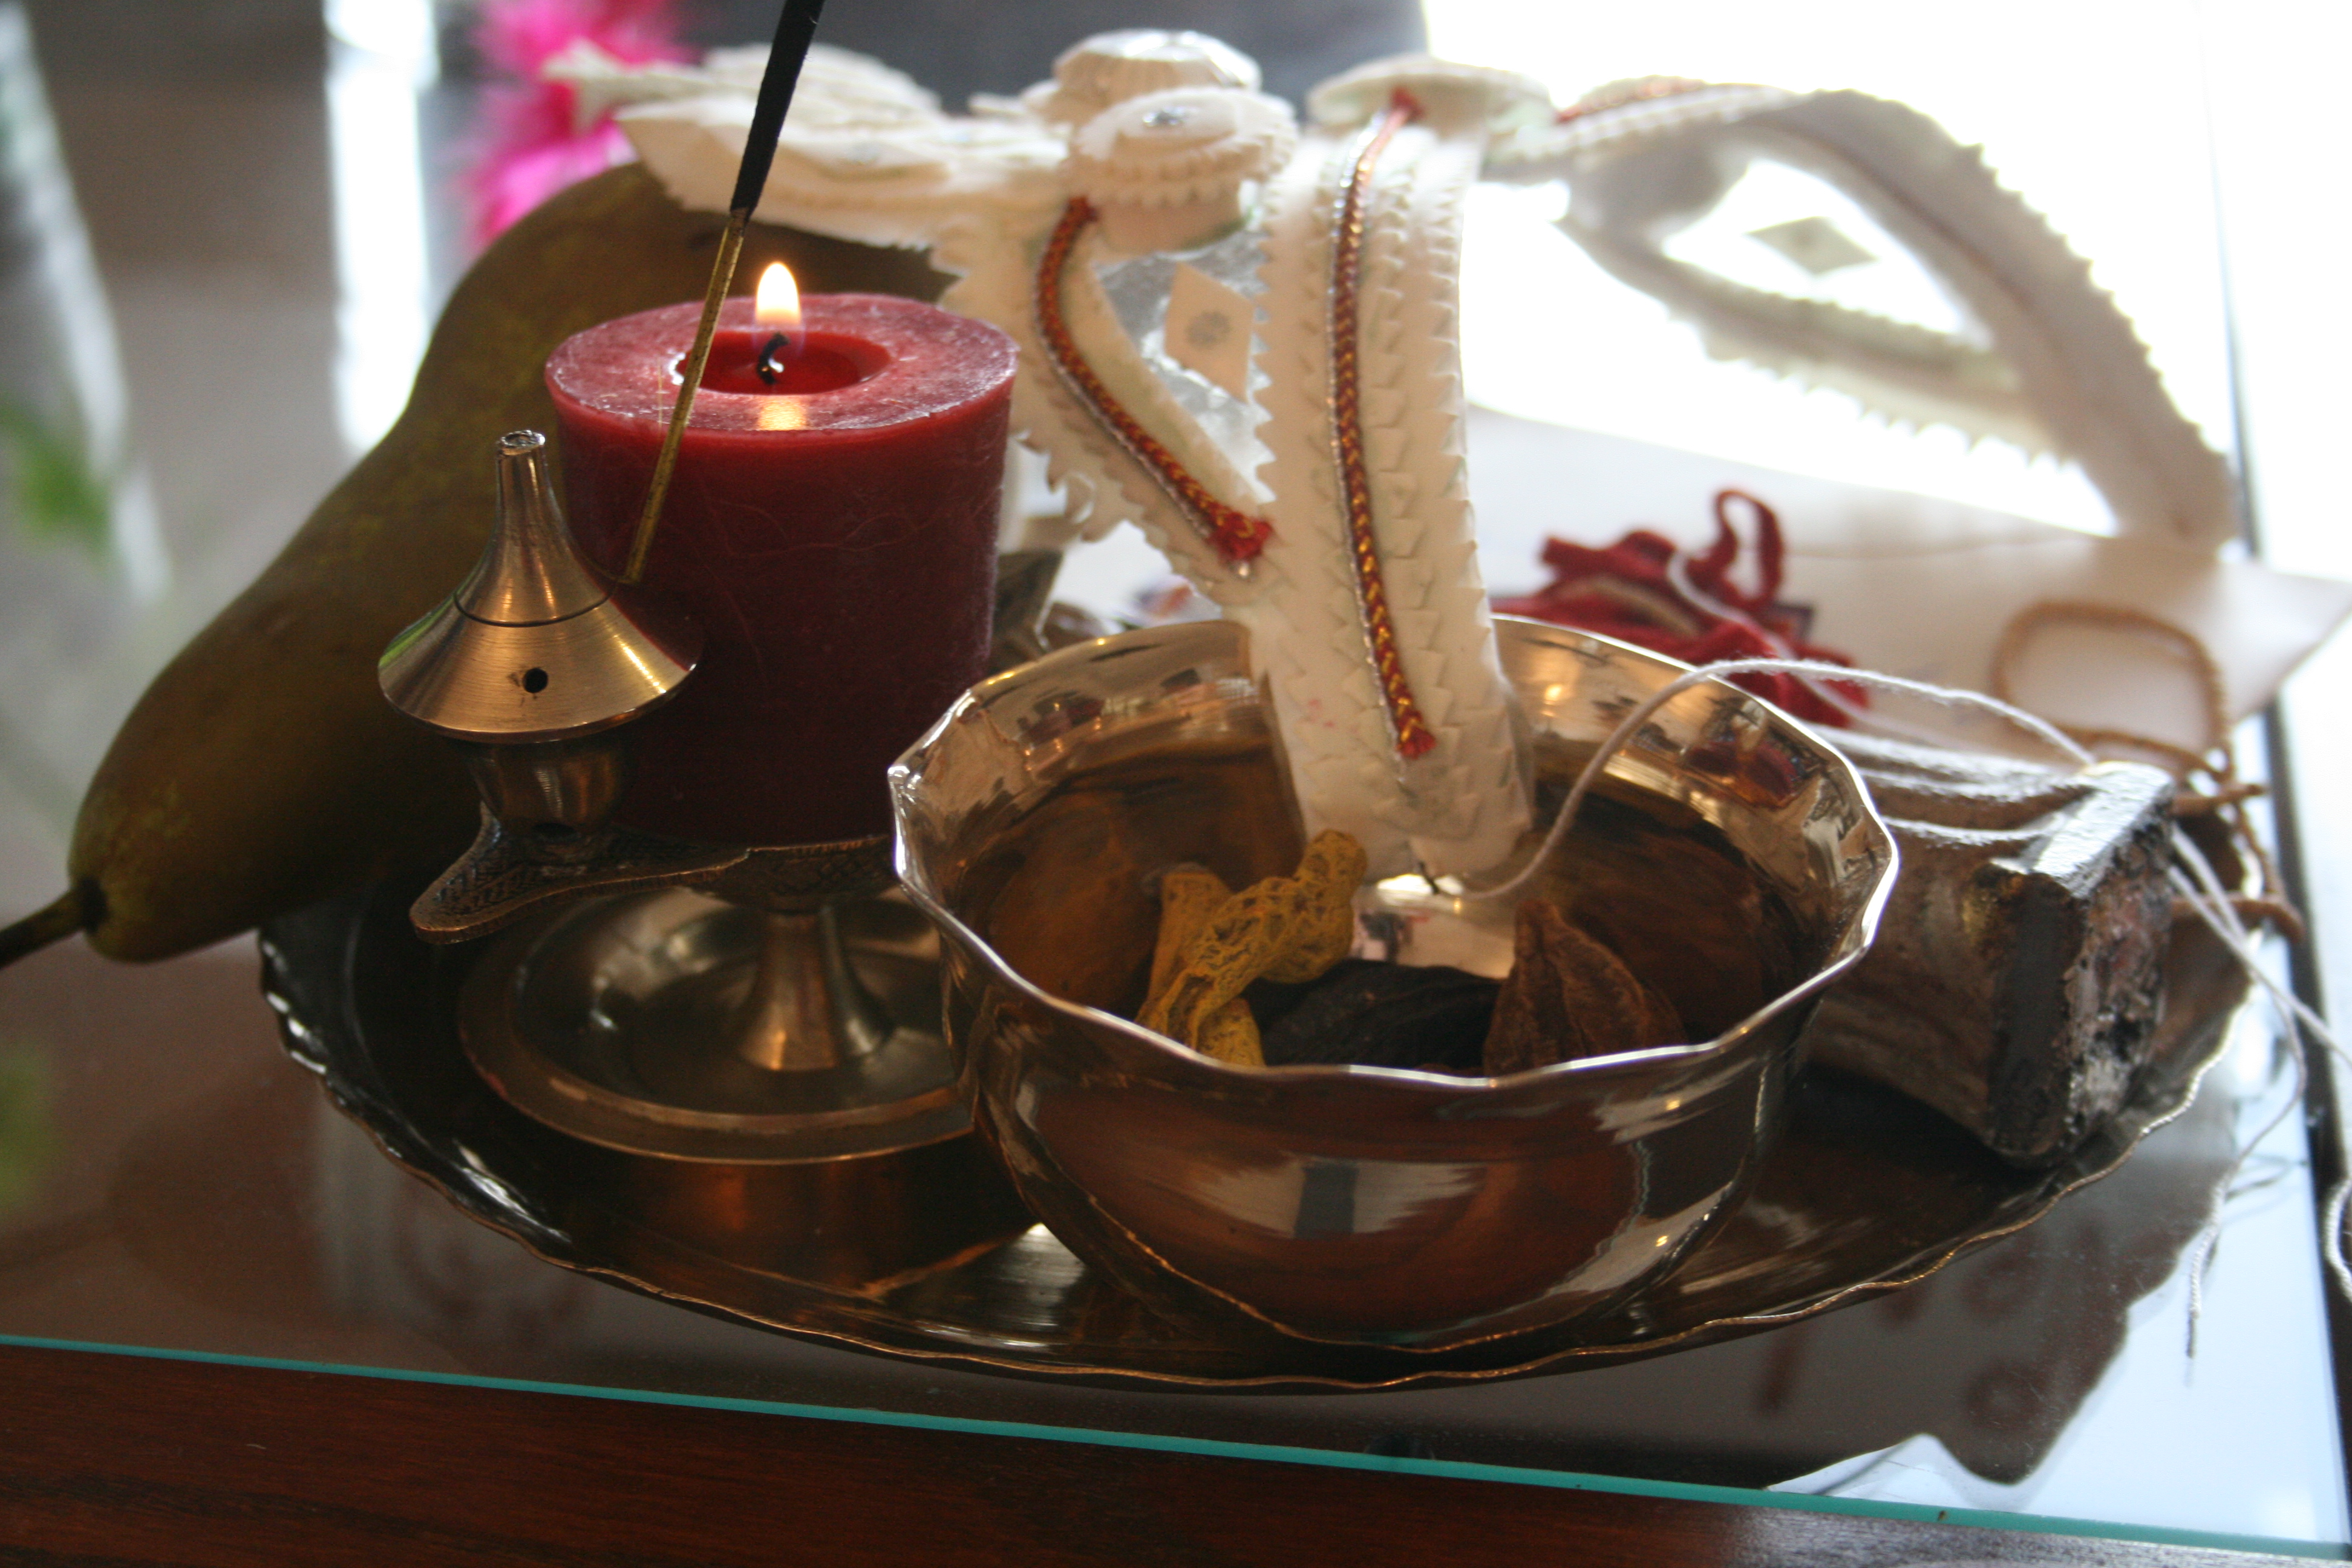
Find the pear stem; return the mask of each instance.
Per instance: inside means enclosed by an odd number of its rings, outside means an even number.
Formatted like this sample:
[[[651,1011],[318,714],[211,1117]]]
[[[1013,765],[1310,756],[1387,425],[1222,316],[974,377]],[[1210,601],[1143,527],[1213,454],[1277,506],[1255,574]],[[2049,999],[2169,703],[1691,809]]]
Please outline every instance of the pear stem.
[[[93,888],[80,882],[46,907],[0,930],[0,970],[85,928],[90,920]]]

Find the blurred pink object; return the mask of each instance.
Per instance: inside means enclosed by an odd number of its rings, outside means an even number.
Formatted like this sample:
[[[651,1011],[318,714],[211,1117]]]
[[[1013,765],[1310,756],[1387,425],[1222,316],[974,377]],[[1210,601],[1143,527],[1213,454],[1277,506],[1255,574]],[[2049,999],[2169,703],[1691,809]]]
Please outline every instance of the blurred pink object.
[[[499,79],[484,92],[480,134],[467,183],[473,207],[472,234],[477,246],[486,244],[548,197],[631,156],[628,143],[606,114],[584,128],[575,125],[575,89],[569,83],[541,79],[546,63],[583,41],[627,66],[690,58],[678,38],[674,0],[484,0],[476,30],[477,47]]]

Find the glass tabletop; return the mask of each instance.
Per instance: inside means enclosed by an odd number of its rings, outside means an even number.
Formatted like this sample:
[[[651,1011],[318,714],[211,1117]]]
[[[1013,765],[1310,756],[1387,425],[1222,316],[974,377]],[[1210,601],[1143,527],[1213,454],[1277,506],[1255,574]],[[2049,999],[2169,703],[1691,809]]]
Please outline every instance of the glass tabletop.
[[[1668,1490],[2337,1555],[2351,1535],[2302,1121],[2279,1121],[2236,1173],[2207,1269],[2193,1267],[2237,1148],[2273,1121],[2288,1090],[2270,1011],[2249,1005],[2199,1098],[2110,1177],[1910,1289],[1765,1333],[1633,1363],[1475,1387],[1356,1394],[1226,1394],[1072,1386],[857,1353],[705,1316],[542,1262],[396,1168],[284,1052],[245,939],[154,966],[116,966],[73,942],[0,973],[0,1338],[919,1420],[1582,1485]],[[394,413],[436,300],[466,258],[457,166],[479,92],[463,68],[456,6],[331,39],[316,7],[278,0],[163,28],[133,5],[0,4],[0,71],[22,204],[8,308],[69,348],[61,358],[0,344],[16,398],[63,374],[116,424],[120,479],[138,495],[103,551],[19,500],[0,534],[0,913],[53,897],[75,800],[121,715],[161,661],[257,570]],[[2239,410],[2296,435],[2298,328],[2269,296],[2237,310],[2242,394],[2233,405],[2213,203],[2214,166],[2262,170],[2276,108],[2233,72],[2284,25],[2260,16],[2218,44],[2189,7],[2164,8],[2091,83],[2082,66],[2110,40],[2095,6],[1982,6],[1932,68],[1919,38],[1885,37],[1874,8],[1814,4],[1766,27],[1729,7],[1554,36],[1517,27],[1523,6],[1438,0],[1427,27],[1440,51],[1537,70],[1564,93],[1648,68],[1801,87],[1848,82],[1914,102],[1975,140],[2075,238],[2138,319],[2179,400],[2224,446]],[[1849,407],[1707,363],[1678,328],[1591,325],[1648,306],[1570,272],[1510,199],[1482,200],[1471,240],[1494,257],[1488,299],[1532,300],[1524,319],[1475,309],[1465,327],[1475,395],[1503,413],[1577,426],[1557,437],[1595,485],[1571,518],[1497,505],[1482,549],[1497,587],[1530,586],[1544,526],[1613,532],[1665,505],[1644,475],[1690,488],[1772,468],[1843,485],[1892,485],[2053,521],[2098,526],[2095,498],[2070,469],[1859,426]],[[2259,490],[2268,550],[2306,570],[2347,571],[2314,524],[2312,468],[2284,447]],[[2321,953],[2352,975],[2352,918],[2334,919],[2352,847],[2315,817],[2305,838]],[[1126,606],[1160,568],[1118,537],[1072,556],[1065,592],[1108,612]],[[2289,730],[2309,777],[2331,777],[2336,649],[2288,691]],[[2084,121],[2135,126],[2133,177],[2162,187],[2166,205],[2123,191]],[[2212,94],[2220,136],[2149,107]],[[1615,396],[1557,368],[1605,357],[1623,370]],[[1053,41],[1130,18],[1070,6]],[[2252,174],[2239,227],[2278,220]],[[2236,273],[2298,288],[2267,248]],[[450,68],[432,71],[436,18]]]

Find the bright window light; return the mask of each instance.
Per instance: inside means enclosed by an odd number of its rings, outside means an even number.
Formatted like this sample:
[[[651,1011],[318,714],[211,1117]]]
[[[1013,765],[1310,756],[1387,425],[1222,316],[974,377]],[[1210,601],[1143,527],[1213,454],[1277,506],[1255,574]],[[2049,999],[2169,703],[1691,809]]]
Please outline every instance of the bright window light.
[[[404,405],[429,331],[425,195],[418,134],[417,95],[438,74],[431,0],[328,0],[325,16],[333,45],[327,79],[339,289],[336,383],[339,423],[353,453],[366,451],[389,429]]]
[[[1987,0],[1962,12],[1866,0],[1811,0],[1794,7],[1707,0],[1644,6],[1546,6],[1517,0],[1428,0],[1433,52],[1538,76],[1564,102],[1612,79],[1658,74],[1805,89],[1850,88],[1904,101],[1935,118],[1963,142],[1980,142],[2001,181],[2050,219],[2137,324],[2173,398],[2219,448],[2231,446],[2228,364],[2197,19],[2191,0],[2155,0],[2136,8],[2059,0]],[[1949,427],[1916,432],[1858,419],[1854,400],[1708,359],[1694,330],[1670,321],[1662,305],[1612,279],[1550,225],[1561,195],[1486,187],[1473,200],[1465,242],[1463,348],[1470,395],[1506,412],[1781,468],[1942,497],[2103,531],[2111,526],[2103,501],[2076,469],[1993,440],[1973,445]],[[1780,292],[1811,293],[1947,329],[1956,321],[1933,287],[1835,191],[1782,167],[1759,163],[1709,219],[1678,239],[1672,253]],[[1813,279],[1753,232],[1818,216],[1879,258]]]

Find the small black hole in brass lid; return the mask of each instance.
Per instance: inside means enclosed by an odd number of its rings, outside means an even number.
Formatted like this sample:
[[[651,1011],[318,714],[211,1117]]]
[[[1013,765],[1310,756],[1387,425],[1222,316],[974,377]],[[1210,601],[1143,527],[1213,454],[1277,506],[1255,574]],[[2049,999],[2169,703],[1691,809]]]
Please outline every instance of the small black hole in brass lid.
[[[496,466],[499,510],[483,553],[467,578],[435,610],[396,638],[379,662],[379,683],[395,709],[461,742],[526,742],[582,735],[627,721],[666,700],[690,673],[701,647],[698,631],[635,591],[609,582],[576,550],[555,496],[544,437],[524,430],[501,438]]]

